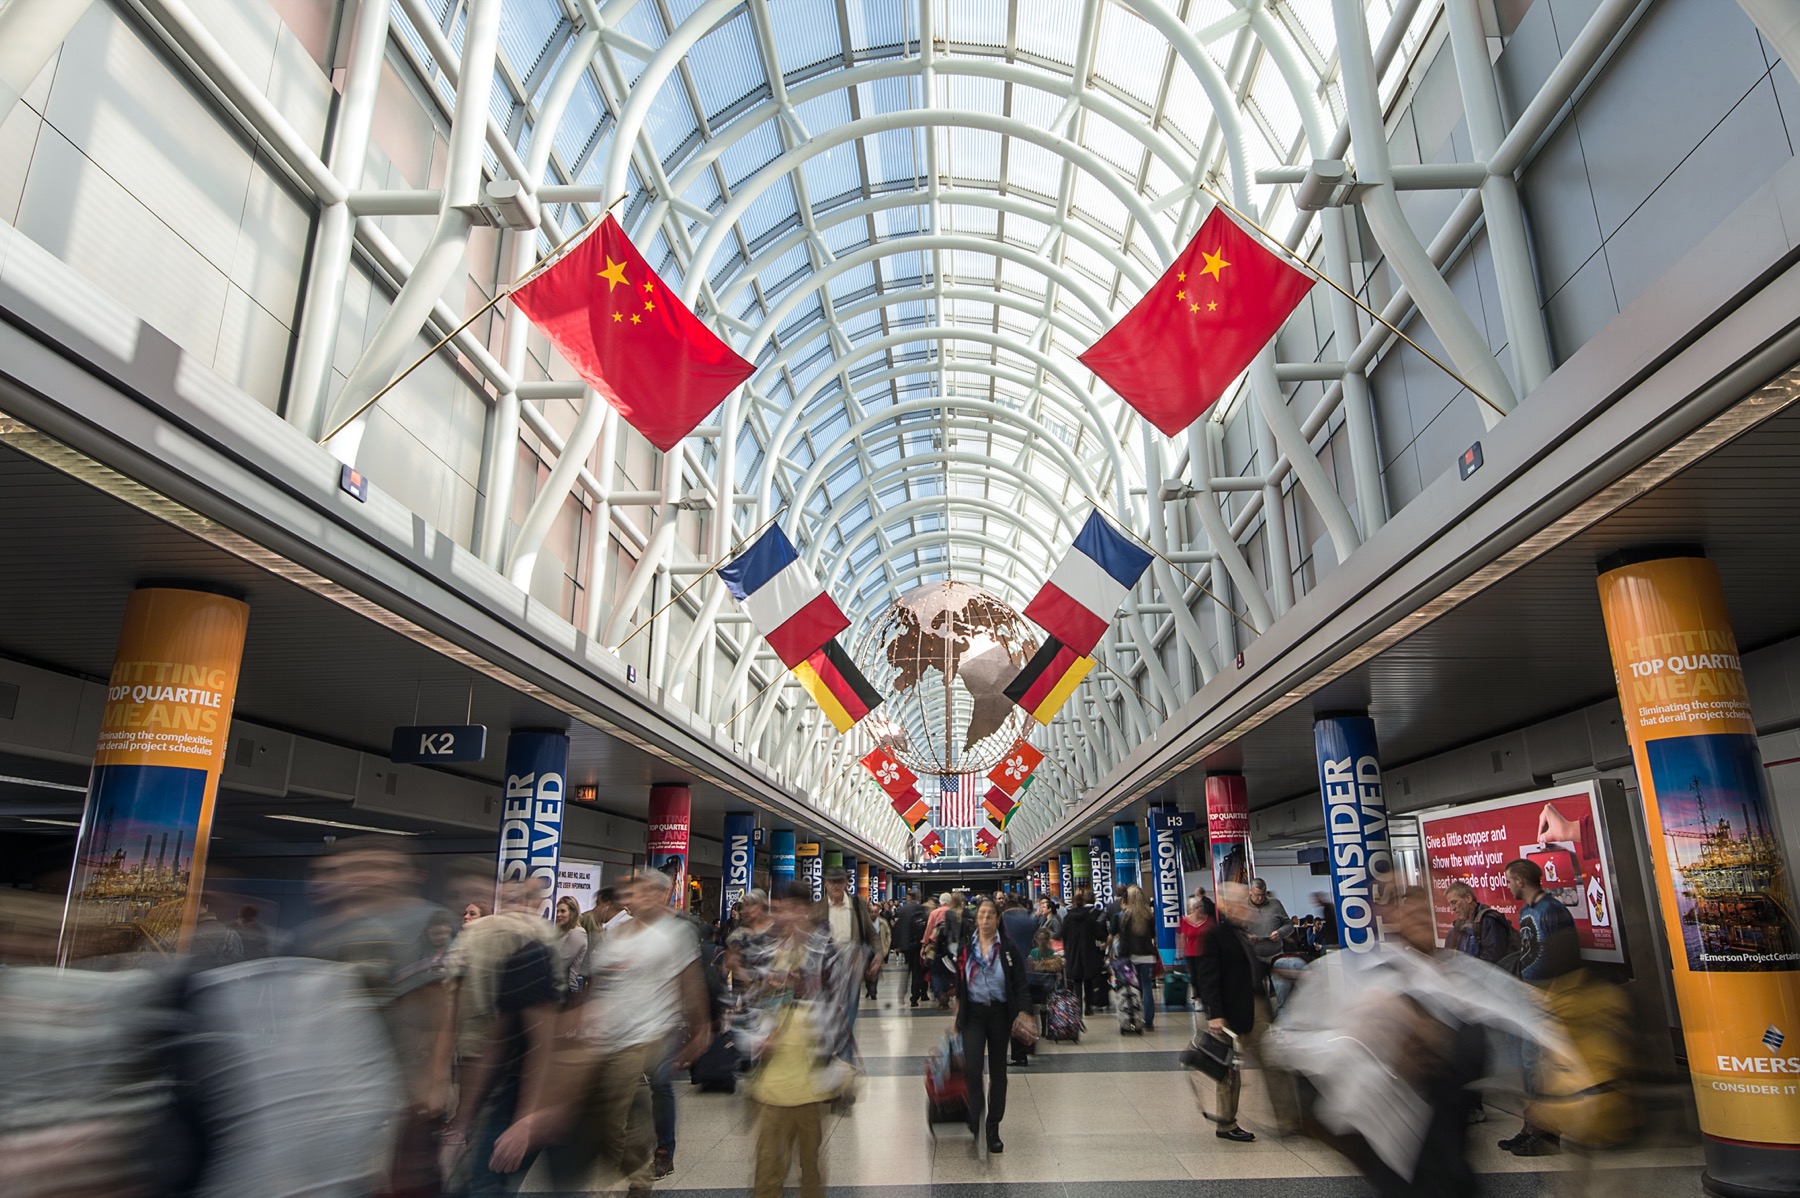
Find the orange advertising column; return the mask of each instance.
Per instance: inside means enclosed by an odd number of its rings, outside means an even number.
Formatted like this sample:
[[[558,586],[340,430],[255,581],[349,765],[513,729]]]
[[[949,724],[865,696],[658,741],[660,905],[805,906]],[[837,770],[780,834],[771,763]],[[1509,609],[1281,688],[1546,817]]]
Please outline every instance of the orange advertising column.
[[[1739,655],[1716,568],[1698,549],[1660,547],[1617,555],[1600,563],[1600,597],[1627,730],[1633,752],[1707,1160],[1708,1190],[1728,1194],[1800,1194],[1800,946],[1792,881],[1774,821]]]
[[[214,805],[225,754],[248,619],[248,605],[228,597],[182,589],[146,588],[134,591],[128,601],[108,687],[75,859],[60,949],[62,961],[143,950],[165,953],[184,949],[198,917]]]

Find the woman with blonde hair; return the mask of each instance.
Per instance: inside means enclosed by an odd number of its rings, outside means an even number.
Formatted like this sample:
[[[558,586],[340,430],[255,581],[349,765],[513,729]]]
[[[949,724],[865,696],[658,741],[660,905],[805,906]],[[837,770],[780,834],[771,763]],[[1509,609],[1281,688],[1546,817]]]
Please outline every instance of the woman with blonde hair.
[[[572,895],[560,896],[555,905],[555,924],[559,934],[556,940],[556,947],[561,966],[564,972],[564,982],[571,995],[579,994],[584,987],[587,973],[589,938],[587,931],[579,922],[581,913],[577,901]]]
[[[1153,912],[1142,887],[1129,886],[1115,924],[1115,956],[1129,962],[1137,978],[1143,1006],[1143,1025],[1146,1032],[1153,1030],[1155,1011],[1154,982],[1156,970],[1161,960],[1156,939]]]

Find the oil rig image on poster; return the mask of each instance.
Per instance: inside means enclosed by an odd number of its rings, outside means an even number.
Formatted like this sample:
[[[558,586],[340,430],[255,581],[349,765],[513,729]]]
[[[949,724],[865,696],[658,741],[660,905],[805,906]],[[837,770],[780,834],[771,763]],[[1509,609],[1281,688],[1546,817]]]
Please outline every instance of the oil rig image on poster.
[[[1649,749],[1665,844],[1673,870],[1690,969],[1709,972],[1783,970],[1800,963],[1800,937],[1796,937],[1793,898],[1776,829],[1772,825],[1752,737],[1716,735],[1651,741]]]
[[[149,950],[167,952],[175,949],[192,874],[195,845],[191,819],[197,816],[197,788],[186,775],[199,772],[182,770],[172,793],[124,787],[118,796],[101,793],[94,823],[77,862],[70,923],[80,941],[78,955],[83,957]]]

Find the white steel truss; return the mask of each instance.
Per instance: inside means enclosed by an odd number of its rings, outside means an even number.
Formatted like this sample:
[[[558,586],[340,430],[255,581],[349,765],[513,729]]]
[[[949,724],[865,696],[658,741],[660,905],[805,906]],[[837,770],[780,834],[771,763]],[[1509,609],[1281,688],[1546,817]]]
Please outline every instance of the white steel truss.
[[[1515,175],[1578,83],[1644,1],[1607,0],[1510,127],[1498,102],[1479,0],[435,0],[361,0],[328,144],[307,147],[179,0],[136,0],[169,44],[194,61],[318,207],[285,417],[317,438],[387,384],[422,331],[435,340],[467,316],[442,300],[500,183],[520,194],[502,256],[509,277],[612,205],[643,254],[758,371],[704,428],[662,459],[652,491],[619,490],[610,467],[627,435],[613,410],[580,385],[527,381],[527,323],[506,308],[499,351],[466,330],[448,344],[491,388],[474,550],[523,588],[564,500],[579,491],[593,504],[596,549],[615,536],[636,560],[604,628],[605,556],[594,554],[581,630],[616,646],[639,616],[777,512],[860,628],[905,588],[954,575],[1022,605],[1094,504],[1162,554],[1097,652],[1104,664],[1039,740],[1053,759],[1009,833],[1017,855],[1028,855],[1074,803],[1295,600],[1289,509],[1304,494],[1343,561],[1387,518],[1366,371],[1392,334],[1336,293],[1324,302],[1335,360],[1281,362],[1271,346],[1214,414],[1172,441],[1149,429],[1075,359],[1147,289],[1222,194],[1335,279],[1352,282],[1350,204],[1403,285],[1385,303],[1385,320],[1421,315],[1457,372],[1483,394],[1490,426],[1549,375],[1550,363]],[[800,698],[714,578],[678,601],[688,631],[675,642],[667,618],[651,630],[650,683],[795,778],[815,780],[817,810],[903,855],[906,831],[851,763],[860,752]],[[443,102],[450,147],[442,184],[425,192],[358,189],[383,69],[398,58]],[[1475,163],[1440,169],[1390,163],[1383,120],[1414,53],[1441,21],[1457,70]],[[79,0],[13,0],[0,6],[0,120],[87,6]],[[1444,282],[1442,264],[1480,222],[1492,250],[1515,387]],[[329,387],[345,279],[359,253],[400,284],[381,325],[336,395]],[[1469,192],[1436,236],[1422,241],[1401,217],[1398,190],[1435,187]],[[521,433],[554,459],[522,522],[509,529]],[[408,262],[374,223],[395,214],[436,220],[419,260]],[[1800,28],[1778,0],[1740,2],[1792,61]],[[677,546],[677,511],[697,490],[716,513],[699,554]],[[1222,422],[1244,411],[1257,474],[1225,469]],[[1333,480],[1316,456],[1317,437],[1340,418],[1350,447]],[[537,409],[558,397],[580,409],[565,437]],[[1287,389],[1318,381],[1323,398],[1297,411]],[[353,460],[361,424],[353,420],[331,447]]]

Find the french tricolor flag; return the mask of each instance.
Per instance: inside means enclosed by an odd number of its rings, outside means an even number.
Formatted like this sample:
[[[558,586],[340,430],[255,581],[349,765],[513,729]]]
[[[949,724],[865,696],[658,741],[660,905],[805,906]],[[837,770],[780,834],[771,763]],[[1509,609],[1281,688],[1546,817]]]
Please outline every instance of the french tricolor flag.
[[[1151,555],[1120,534],[1095,510],[1076,537],[1069,552],[1022,613],[1080,656],[1089,656],[1110,625],[1130,591],[1151,562]]]
[[[730,562],[718,569],[720,578],[783,663],[793,670],[850,624],[846,616],[830,598],[780,527],[774,525]]]

